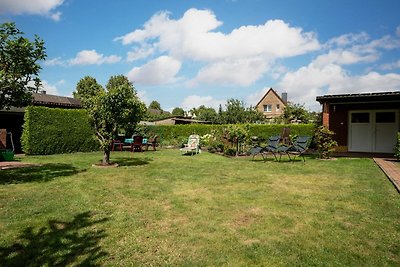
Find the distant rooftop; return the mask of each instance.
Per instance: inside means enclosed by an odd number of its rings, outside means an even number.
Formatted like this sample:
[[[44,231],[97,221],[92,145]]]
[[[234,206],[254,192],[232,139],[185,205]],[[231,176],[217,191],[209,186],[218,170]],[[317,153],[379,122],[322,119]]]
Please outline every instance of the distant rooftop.
[[[69,97],[52,95],[40,93],[33,93],[33,104],[35,105],[39,105],[61,107],[71,107],[80,108],[81,106],[81,101],[78,99],[73,98]]]

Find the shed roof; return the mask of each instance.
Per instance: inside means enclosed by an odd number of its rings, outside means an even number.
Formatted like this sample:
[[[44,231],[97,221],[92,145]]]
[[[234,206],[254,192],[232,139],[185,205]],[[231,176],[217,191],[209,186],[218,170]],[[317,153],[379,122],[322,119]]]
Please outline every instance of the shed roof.
[[[366,102],[391,102],[396,101],[394,102],[400,101],[400,91],[393,91],[389,92],[382,92],[370,93],[348,94],[329,95],[319,96],[316,97],[316,101],[323,103],[351,103],[355,102],[359,103]]]

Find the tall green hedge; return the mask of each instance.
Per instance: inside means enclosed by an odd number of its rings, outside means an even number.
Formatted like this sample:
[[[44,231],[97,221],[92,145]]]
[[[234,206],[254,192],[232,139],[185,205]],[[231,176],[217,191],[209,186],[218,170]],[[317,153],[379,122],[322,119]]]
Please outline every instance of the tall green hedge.
[[[23,132],[21,140],[23,150],[26,154],[35,155],[41,155],[65,153],[78,152],[84,152],[98,150],[99,146],[94,134],[94,130],[90,124],[85,110],[77,109],[67,109],[40,107],[31,106],[26,109],[24,119]]]
[[[228,125],[219,125],[197,124],[187,124],[185,125],[167,125],[147,126],[147,131],[155,134],[159,135],[162,141],[168,143],[174,143],[171,141],[178,139],[187,139],[188,136],[192,134],[197,134],[201,136],[211,132],[213,130],[222,133],[223,129]],[[295,135],[305,135],[314,136],[315,126],[316,125],[310,124],[286,125],[254,124],[249,125],[250,131],[250,136],[257,136],[259,140],[264,141],[268,139],[268,137],[275,135],[279,135],[284,127],[290,128],[290,134]]]

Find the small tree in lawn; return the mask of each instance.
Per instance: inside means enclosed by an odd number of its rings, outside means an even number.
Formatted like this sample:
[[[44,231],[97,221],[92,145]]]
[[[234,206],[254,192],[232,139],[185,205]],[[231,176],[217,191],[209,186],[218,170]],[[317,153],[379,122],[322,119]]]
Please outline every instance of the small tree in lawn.
[[[337,146],[337,142],[332,139],[335,133],[324,126],[319,126],[321,127],[318,127],[315,133],[315,141],[320,158],[324,159],[328,159],[329,158],[331,153],[334,151],[336,146]]]
[[[240,149],[240,145],[245,141],[248,136],[249,132],[248,125],[244,126],[240,125],[228,125],[226,129],[225,130],[225,137],[235,148],[235,155],[238,156],[239,154]]]
[[[110,162],[110,151],[113,140],[119,128],[127,127],[131,127],[138,123],[142,117],[145,111],[145,105],[139,99],[132,83],[122,74],[117,76],[112,76],[109,80],[105,90],[100,86],[96,86],[94,79],[90,79],[86,77],[79,82],[77,87],[77,91],[74,95],[79,97],[88,113],[91,122],[94,127],[96,136],[104,152],[103,157],[102,164],[107,166]],[[79,86],[85,83],[93,89],[85,88],[79,90]]]

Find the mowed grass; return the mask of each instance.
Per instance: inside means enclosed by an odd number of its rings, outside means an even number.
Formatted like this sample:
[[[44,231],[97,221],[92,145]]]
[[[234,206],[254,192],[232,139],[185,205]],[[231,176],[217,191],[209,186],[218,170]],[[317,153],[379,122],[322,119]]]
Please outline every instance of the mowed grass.
[[[40,167],[0,171],[0,266],[48,265],[169,266],[291,266],[295,265],[354,266],[400,266],[400,196],[379,168],[369,159],[340,158],[336,160],[324,161],[307,158],[305,165],[301,161],[289,162],[285,159],[280,162],[223,157],[215,154],[204,153],[193,156],[182,156],[177,149],[143,153],[113,152],[110,159],[120,164],[119,168],[96,168],[91,166],[102,158],[101,153],[83,153],[19,158],[23,162],[42,163]]]

